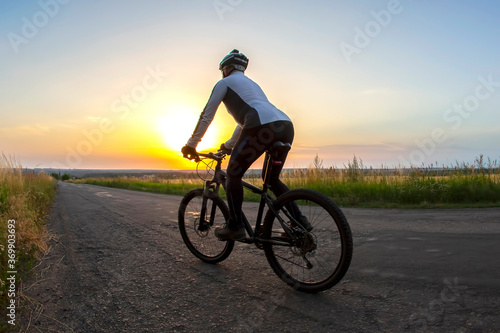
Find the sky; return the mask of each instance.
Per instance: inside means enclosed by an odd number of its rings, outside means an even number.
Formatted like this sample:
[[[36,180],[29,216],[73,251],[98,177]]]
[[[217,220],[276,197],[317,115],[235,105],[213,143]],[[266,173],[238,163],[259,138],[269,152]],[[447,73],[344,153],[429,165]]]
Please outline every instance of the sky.
[[[271,103],[288,114],[294,123],[296,137],[285,167],[309,167],[317,155],[326,167],[344,167],[355,157],[367,167],[436,166],[472,163],[481,155],[494,161],[500,159],[500,51],[499,34],[500,1],[453,0],[277,1],[251,0],[151,0],[147,1],[117,0],[100,1],[41,0],[37,1],[0,1],[0,151],[26,167],[70,169],[190,169],[195,165],[181,157],[180,150],[189,138],[216,82],[222,78],[217,66],[221,59],[235,47],[250,59],[246,74],[262,87]],[[203,150],[216,149],[231,136],[235,123],[222,104],[198,149]]]

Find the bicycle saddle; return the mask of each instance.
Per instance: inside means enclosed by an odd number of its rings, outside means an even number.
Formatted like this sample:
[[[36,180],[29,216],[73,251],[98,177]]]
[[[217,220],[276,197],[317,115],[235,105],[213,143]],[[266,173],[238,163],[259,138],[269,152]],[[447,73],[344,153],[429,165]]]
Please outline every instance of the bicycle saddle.
[[[274,142],[271,148],[271,151],[288,150],[292,149],[291,148],[291,144],[289,143],[284,143],[280,141],[275,141],[277,142]]]

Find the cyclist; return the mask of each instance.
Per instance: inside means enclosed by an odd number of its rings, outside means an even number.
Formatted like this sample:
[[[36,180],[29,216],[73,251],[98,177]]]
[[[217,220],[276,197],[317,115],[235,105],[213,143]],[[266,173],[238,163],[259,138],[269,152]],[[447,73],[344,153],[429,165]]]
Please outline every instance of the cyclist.
[[[227,110],[233,117],[238,124],[231,138],[220,146],[220,150],[232,150],[227,169],[226,191],[230,212],[230,218],[224,228],[216,228],[215,234],[220,240],[231,239],[237,240],[246,237],[245,229],[242,219],[242,210],[243,194],[242,177],[251,165],[267,150],[277,141],[292,144],[294,133],[293,125],[289,117],[283,112],[270,103],[261,88],[244,74],[250,60],[235,48],[221,60],[219,67],[223,78],[217,82],[192,134],[186,145],[182,149],[183,156],[190,159],[197,158],[196,148],[212,121],[221,102],[223,102]],[[270,181],[270,189],[277,196],[289,191],[288,187],[278,179],[289,151],[282,151],[277,157],[277,161],[282,161],[281,166],[273,166]],[[311,231],[312,227],[303,215],[300,221],[304,228]]]

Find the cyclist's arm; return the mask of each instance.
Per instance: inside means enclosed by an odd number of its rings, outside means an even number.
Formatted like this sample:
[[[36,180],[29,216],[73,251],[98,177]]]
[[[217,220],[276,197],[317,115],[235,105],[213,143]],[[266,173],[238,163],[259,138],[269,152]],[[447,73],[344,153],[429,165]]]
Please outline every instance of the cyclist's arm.
[[[224,146],[229,149],[231,149],[233,148],[241,133],[242,129],[243,128],[239,125],[237,125],[234,131],[232,136],[228,141],[224,143]]]
[[[222,80],[217,83],[213,89],[210,97],[201,115],[190,139],[188,140],[187,145],[193,148],[197,148],[196,147],[203,137],[212,121],[218,108],[224,97],[227,91],[227,86]]]

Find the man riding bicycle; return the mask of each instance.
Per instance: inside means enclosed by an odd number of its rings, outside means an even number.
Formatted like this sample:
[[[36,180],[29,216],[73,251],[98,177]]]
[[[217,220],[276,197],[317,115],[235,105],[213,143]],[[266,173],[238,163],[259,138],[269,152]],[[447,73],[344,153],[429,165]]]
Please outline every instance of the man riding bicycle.
[[[270,103],[261,88],[244,74],[250,60],[244,55],[235,49],[222,59],[219,66],[223,78],[216,83],[191,137],[182,149],[183,156],[190,159],[197,158],[196,148],[212,121],[221,102],[223,102],[227,110],[233,117],[238,124],[231,138],[221,145],[221,150],[232,150],[227,170],[226,192],[230,213],[230,218],[224,228],[216,227],[215,236],[222,240],[228,239],[239,240],[246,236],[242,215],[243,192],[242,179],[243,175],[256,160],[277,141],[292,144],[294,136],[294,129],[290,118],[283,112]],[[270,179],[270,189],[277,196],[290,190],[279,178],[282,169],[288,153],[285,149],[278,153],[276,160],[282,163],[273,167]],[[311,226],[304,216],[299,220],[306,230],[312,230]]]

